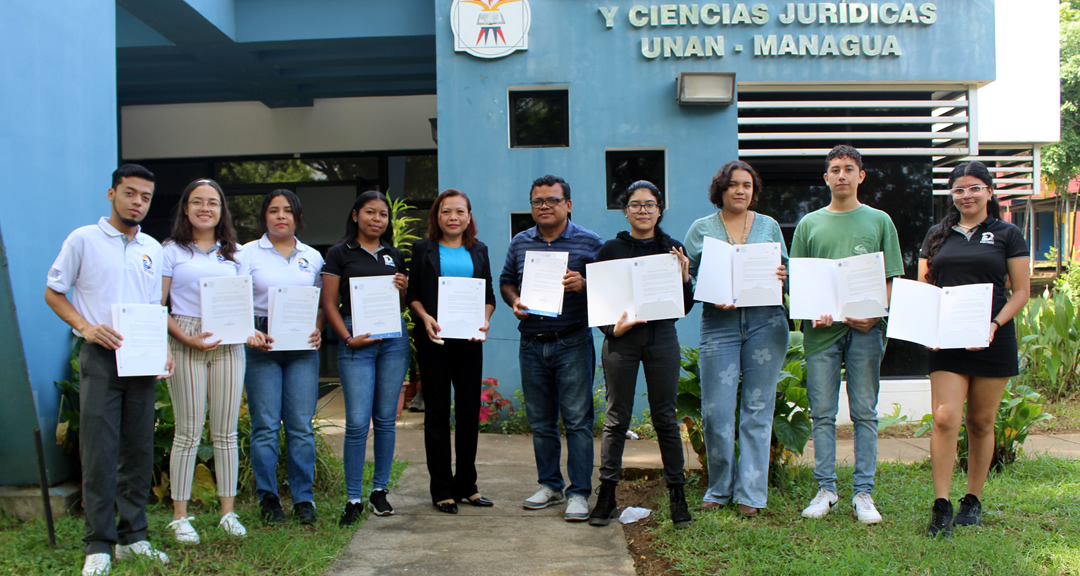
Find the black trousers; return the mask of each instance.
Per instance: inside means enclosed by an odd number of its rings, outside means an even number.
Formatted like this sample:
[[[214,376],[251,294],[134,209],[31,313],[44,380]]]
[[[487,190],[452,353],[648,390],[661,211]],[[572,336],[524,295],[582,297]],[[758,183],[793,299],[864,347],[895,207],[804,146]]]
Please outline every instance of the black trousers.
[[[424,427],[425,448],[430,479],[430,491],[433,503],[445,500],[468,497],[478,492],[476,484],[477,476],[475,463],[477,449],[483,357],[483,343],[448,338],[443,345],[432,344],[419,329],[416,334],[417,356],[421,376],[425,406]],[[451,388],[453,386],[453,401],[455,421],[454,450],[456,457],[456,474],[452,466],[450,434]]]
[[[86,531],[84,550],[86,554],[111,553],[114,544],[129,545],[147,538],[146,505],[152,482],[155,387],[156,377],[121,377],[117,375],[115,352],[89,342],[84,342],[80,352],[81,381],[80,396],[80,454],[82,462],[82,484]]]
[[[680,348],[673,321],[657,321],[636,326],[620,338],[606,337],[603,345],[602,360],[607,390],[607,408],[605,422],[601,437],[600,480],[618,482],[620,473],[627,431],[631,422],[639,365],[643,365],[652,422],[657,435],[663,466],[663,473],[668,486],[685,484],[683,446],[676,415],[680,358]]]

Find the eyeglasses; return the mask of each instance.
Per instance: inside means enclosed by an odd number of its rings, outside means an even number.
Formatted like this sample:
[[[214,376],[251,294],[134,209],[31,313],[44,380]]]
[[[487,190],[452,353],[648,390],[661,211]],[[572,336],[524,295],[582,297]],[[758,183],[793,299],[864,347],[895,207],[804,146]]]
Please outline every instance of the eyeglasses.
[[[965,192],[969,192],[972,194],[976,195],[981,193],[985,190],[989,189],[989,187],[984,185],[974,185],[966,188],[962,187],[958,187],[951,189],[952,196],[961,196],[965,195]]]
[[[656,213],[658,209],[658,203],[654,202],[648,202],[644,203],[636,202],[631,202],[626,207],[627,210],[631,212],[636,213],[643,211],[646,213],[651,214]]]
[[[207,201],[200,199],[193,199],[188,202],[189,205],[197,209],[201,209],[204,205],[210,209],[216,209],[221,207],[221,202],[217,200],[212,199]]]
[[[546,204],[551,207],[554,208],[566,200],[565,198],[558,197],[550,197],[545,199],[539,198],[535,198],[530,201],[530,205],[534,208],[539,208]]]

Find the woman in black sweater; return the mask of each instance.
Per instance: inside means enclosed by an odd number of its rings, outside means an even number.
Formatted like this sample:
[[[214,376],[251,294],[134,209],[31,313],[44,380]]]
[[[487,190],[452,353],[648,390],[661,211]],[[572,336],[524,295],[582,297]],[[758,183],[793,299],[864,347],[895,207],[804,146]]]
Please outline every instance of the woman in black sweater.
[[[606,526],[617,513],[615,490],[619,478],[626,435],[632,416],[639,363],[644,366],[652,421],[657,434],[664,468],[663,473],[670,491],[671,519],[678,528],[693,523],[684,496],[683,451],[676,410],[680,364],[680,350],[674,320],[628,321],[625,312],[616,324],[600,327],[606,336],[601,354],[607,387],[607,412],[601,442],[600,486],[596,505],[589,516],[590,525]],[[632,230],[620,233],[601,247],[596,260],[601,261],[670,253],[677,256],[681,266],[686,312],[694,305],[689,273],[689,262],[681,243],[663,232],[658,225],[662,218],[663,198],[658,188],[647,180],[632,183],[619,199]]]

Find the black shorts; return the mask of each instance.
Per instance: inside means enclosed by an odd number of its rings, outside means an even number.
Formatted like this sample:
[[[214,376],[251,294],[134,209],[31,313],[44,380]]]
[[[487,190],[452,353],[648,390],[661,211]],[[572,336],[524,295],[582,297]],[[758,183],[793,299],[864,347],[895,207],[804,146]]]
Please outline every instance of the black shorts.
[[[1010,321],[996,331],[994,340],[989,347],[983,350],[973,351],[962,349],[952,349],[929,352],[929,372],[942,370],[964,375],[995,378],[1016,376],[1018,372],[1018,355],[1014,324]]]

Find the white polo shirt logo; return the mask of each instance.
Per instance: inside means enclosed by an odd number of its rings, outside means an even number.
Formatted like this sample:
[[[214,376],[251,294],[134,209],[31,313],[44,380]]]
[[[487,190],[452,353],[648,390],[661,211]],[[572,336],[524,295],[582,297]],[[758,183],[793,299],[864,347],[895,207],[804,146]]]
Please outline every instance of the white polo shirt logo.
[[[310,274],[314,273],[310,264],[307,259],[301,257],[297,259],[297,262],[299,270]]]
[[[224,256],[219,252],[217,252],[216,255],[217,261],[220,263],[226,263],[226,260]]]
[[[141,260],[144,272],[152,276],[153,274],[153,261],[151,257],[146,254],[142,254]]]

